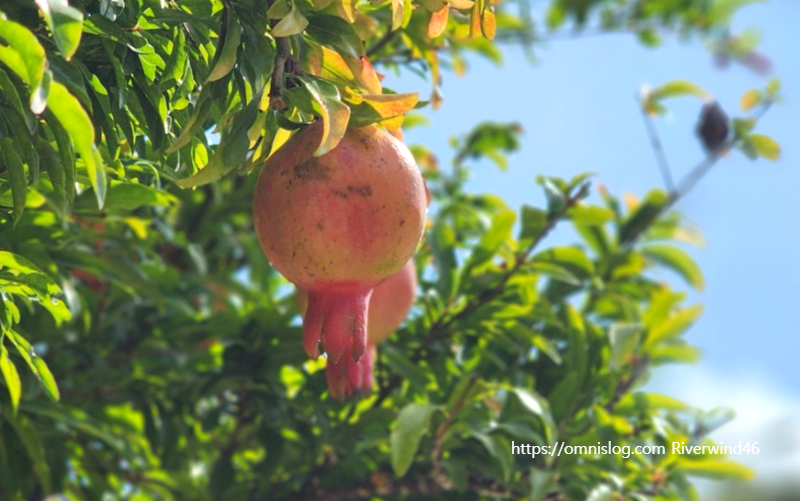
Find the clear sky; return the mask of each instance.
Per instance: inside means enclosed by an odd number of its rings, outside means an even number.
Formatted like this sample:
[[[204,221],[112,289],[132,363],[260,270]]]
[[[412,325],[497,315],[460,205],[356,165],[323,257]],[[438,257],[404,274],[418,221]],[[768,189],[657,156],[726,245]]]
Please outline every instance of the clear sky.
[[[707,307],[700,321],[685,336],[705,351],[698,366],[660,369],[651,386],[707,409],[724,403],[735,408],[741,418],[727,438],[753,441],[777,420],[790,419],[792,429],[800,430],[800,318],[800,230],[798,204],[800,184],[800,56],[800,1],[775,0],[743,9],[734,21],[734,32],[749,26],[760,27],[763,38],[759,49],[774,61],[774,76],[780,77],[786,103],[769,111],[757,129],[777,139],[784,147],[780,162],[751,161],[736,152],[720,163],[676,208],[701,228],[708,243],[703,249],[688,248],[705,273],[706,291],[693,296]],[[501,69],[475,57],[465,78],[444,74],[444,104],[437,112],[426,111],[432,125],[407,132],[407,143],[425,143],[446,164],[451,157],[448,137],[464,133],[480,120],[519,121],[525,129],[522,149],[511,158],[509,171],[501,174],[489,161],[478,165],[469,186],[472,191],[501,194],[513,208],[525,203],[545,204],[534,177],[539,173],[568,177],[583,171],[594,171],[614,195],[629,192],[639,196],[662,183],[634,96],[643,83],[653,86],[675,79],[689,79],[711,92],[732,116],[738,113],[739,96],[750,87],[762,87],[768,79],[735,64],[726,70],[717,69],[700,41],[680,42],[671,38],[659,49],[644,49],[631,35],[605,35],[582,39],[557,41],[537,49],[538,63],[531,66],[520,49],[507,49]],[[676,179],[703,158],[693,131],[701,103],[688,98],[668,102],[672,115],[657,124]],[[422,98],[428,98],[429,84],[409,74],[390,78],[384,84],[398,91],[419,90]],[[774,455],[767,450],[759,458],[740,458],[762,471]],[[796,436],[794,469],[800,473],[800,436]],[[566,243],[572,236],[564,231],[553,236],[549,243]]]

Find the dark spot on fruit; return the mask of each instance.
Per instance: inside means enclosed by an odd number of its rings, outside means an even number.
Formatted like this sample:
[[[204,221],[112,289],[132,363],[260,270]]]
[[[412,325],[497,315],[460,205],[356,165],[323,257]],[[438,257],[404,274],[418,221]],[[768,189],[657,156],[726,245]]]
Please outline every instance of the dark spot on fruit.
[[[318,220],[316,224],[316,228],[320,231],[322,231],[324,228],[324,223],[322,220]]]
[[[372,191],[370,186],[368,185],[357,186],[353,185],[347,185],[347,191],[354,194],[358,195],[362,197],[368,197],[372,195]]]
[[[404,225],[405,221],[404,219],[401,219],[399,223],[399,226],[402,227]]]
[[[305,182],[313,180],[326,180],[330,178],[329,172],[331,169],[320,164],[316,157],[294,166],[294,179]]]
[[[331,189],[330,191],[336,196],[345,199],[349,199],[349,194],[341,190]]]

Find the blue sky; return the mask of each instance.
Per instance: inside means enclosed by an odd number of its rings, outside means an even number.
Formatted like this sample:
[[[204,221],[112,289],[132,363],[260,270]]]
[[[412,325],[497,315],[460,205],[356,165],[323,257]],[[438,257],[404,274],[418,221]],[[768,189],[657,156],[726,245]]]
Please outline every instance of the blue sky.
[[[750,26],[759,27],[763,38],[759,49],[774,61],[774,76],[781,78],[785,103],[766,114],[757,130],[776,138],[784,147],[780,162],[751,161],[736,152],[720,163],[676,208],[701,228],[708,243],[703,249],[687,248],[705,273],[706,290],[694,297],[705,304],[705,315],[685,336],[705,353],[698,366],[660,369],[651,386],[705,408],[727,403],[740,413],[740,433],[760,427],[766,429],[776,418],[796,417],[800,395],[800,326],[800,232],[797,190],[800,186],[798,143],[800,136],[800,66],[798,62],[800,2],[777,0],[744,8],[734,20],[734,32]],[[539,173],[568,177],[583,171],[594,171],[612,193],[630,192],[638,196],[662,183],[634,96],[644,83],[653,86],[675,79],[689,79],[712,93],[730,114],[738,114],[739,97],[749,88],[763,86],[768,79],[735,64],[726,70],[717,69],[700,41],[680,42],[669,38],[660,49],[644,49],[631,35],[609,35],[553,42],[537,50],[538,63],[531,66],[520,49],[507,49],[501,69],[474,57],[465,79],[445,73],[443,89],[445,100],[439,111],[426,111],[432,125],[407,132],[406,142],[426,144],[446,163],[452,156],[447,140],[483,120],[520,122],[525,130],[522,149],[511,158],[509,171],[501,174],[489,161],[476,166],[469,187],[472,191],[499,194],[514,208],[524,203],[545,204],[534,177]],[[693,131],[701,103],[690,98],[667,102],[672,114],[657,125],[676,179],[703,158]],[[383,83],[398,91],[418,90],[423,98],[429,94],[429,83],[409,74],[389,78]],[[551,238],[550,244],[570,241],[570,233],[562,231]],[[755,460],[766,462],[767,451]],[[756,440],[741,435],[737,440]]]

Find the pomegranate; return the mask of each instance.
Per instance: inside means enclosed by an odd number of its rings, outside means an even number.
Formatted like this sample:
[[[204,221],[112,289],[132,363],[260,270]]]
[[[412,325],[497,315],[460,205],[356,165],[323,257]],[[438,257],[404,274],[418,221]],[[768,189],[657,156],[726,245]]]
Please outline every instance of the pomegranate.
[[[372,390],[373,382],[372,374],[376,346],[383,341],[402,323],[413,305],[416,294],[416,272],[413,261],[409,261],[401,270],[375,287],[369,302],[367,329],[367,348],[364,354],[357,362],[350,357],[344,357],[334,363],[330,361],[326,367],[326,374],[329,390],[333,398],[341,400],[356,393],[367,394]],[[302,290],[298,288],[295,299],[298,310],[304,316],[308,303],[308,295]]]
[[[425,222],[426,194],[422,177],[405,145],[377,126],[350,128],[335,148],[320,157],[312,156],[322,137],[323,123],[317,122],[296,133],[266,162],[257,182],[254,195],[254,225],[263,250],[273,266],[291,282],[308,293],[309,303],[303,326],[303,342],[306,351],[311,358],[318,358],[320,341],[331,363],[336,363],[349,349],[352,361],[357,361],[365,351],[367,342],[367,304],[375,286],[400,270],[413,254],[422,235]]]

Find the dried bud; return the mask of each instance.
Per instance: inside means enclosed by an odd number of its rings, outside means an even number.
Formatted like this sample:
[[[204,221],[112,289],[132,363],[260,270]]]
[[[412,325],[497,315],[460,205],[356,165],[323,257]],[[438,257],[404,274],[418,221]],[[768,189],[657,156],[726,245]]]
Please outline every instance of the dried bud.
[[[725,143],[730,131],[728,116],[715,100],[706,104],[702,108],[699,121],[697,127],[697,133],[704,147],[710,152],[718,152]]]

